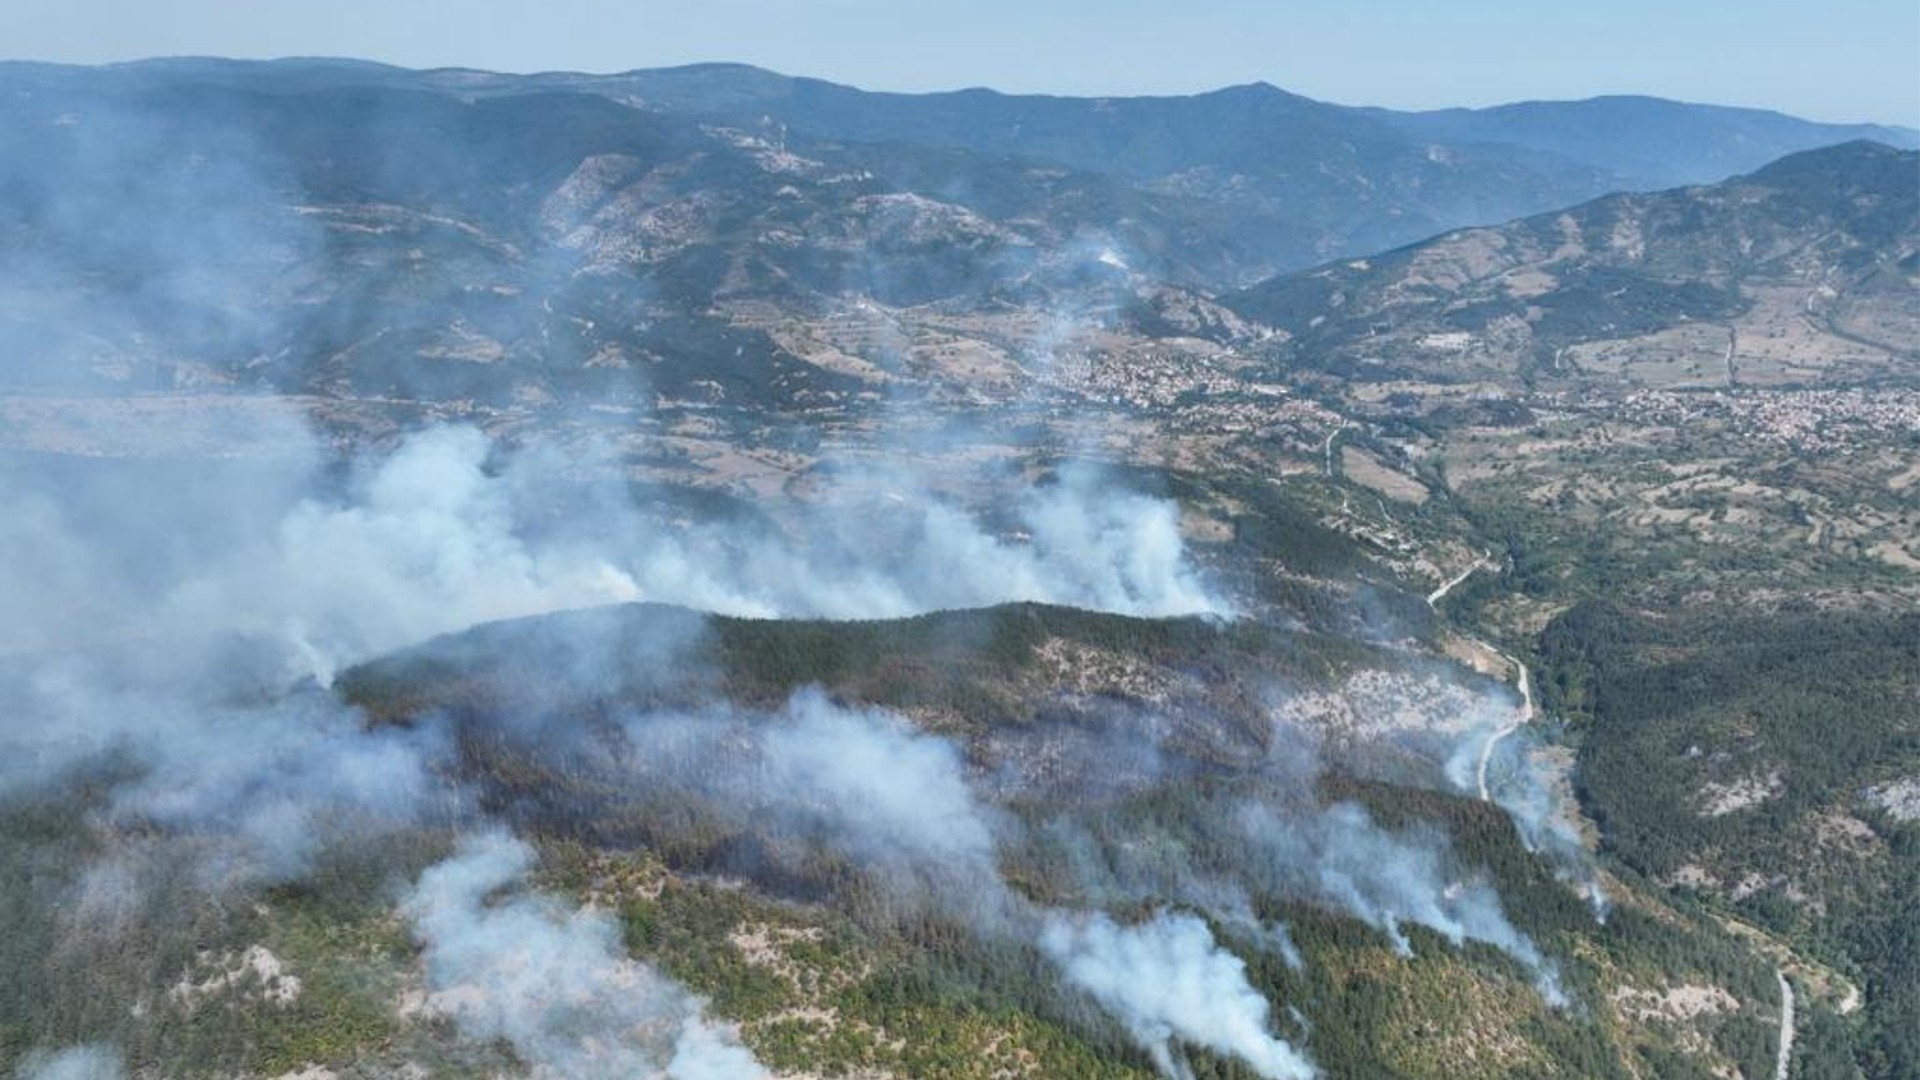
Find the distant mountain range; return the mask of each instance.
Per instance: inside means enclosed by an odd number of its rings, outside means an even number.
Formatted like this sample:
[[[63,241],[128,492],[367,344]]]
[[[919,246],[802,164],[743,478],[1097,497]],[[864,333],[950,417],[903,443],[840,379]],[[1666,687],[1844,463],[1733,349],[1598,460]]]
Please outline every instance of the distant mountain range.
[[[1449,1080],[1920,1076],[1920,461],[1920,134],[1638,98],[1412,114],[1331,106],[1263,86],[1136,100],[879,94],[727,64],[602,76],[180,59],[98,68],[0,63],[0,596],[0,819],[0,1077],[133,1077],[596,1076]],[[718,1032],[739,1071],[682,1068],[681,1049]]]
[[[1135,310],[1148,337],[1246,333],[1212,296],[1331,364],[1378,360],[1383,328],[1414,334],[1395,362],[1426,363],[1419,340],[1440,341],[1447,366],[1472,356],[1509,370],[1549,361],[1571,341],[1650,333],[1681,319],[1724,321],[1751,307],[1739,281],[1801,259],[1795,301],[1877,355],[1897,345],[1909,311],[1915,158],[1920,132],[1824,125],[1750,111],[1629,98],[1418,114],[1330,106],[1259,84],[1183,98],[1067,99],[991,93],[880,94],[728,64],[593,76],[407,70],[349,61],[247,62],[183,59],[94,68],[0,63],[0,304],[0,377],[33,385],[173,387],[198,381],[320,394],[518,402],[651,395],[783,409],[846,401],[872,387],[781,331],[863,302],[964,312]],[[1842,149],[1787,160],[1728,188],[1594,198],[1604,192],[1723,178],[1810,146]],[[1316,267],[1464,227],[1474,228],[1361,264]],[[864,379],[898,361],[880,347],[852,367]],[[1578,202],[1579,210],[1483,228]]]
[[[415,71],[355,61],[295,60],[267,62],[173,59],[89,69],[19,64],[0,66],[0,86],[146,92],[193,85],[282,95],[344,90],[425,91],[469,99],[563,93],[598,95],[648,113],[739,129],[809,157],[854,157],[884,181],[996,216],[1040,182],[1032,170],[1048,166],[1102,179],[1105,199],[1155,197],[1172,230],[1232,249],[1230,255],[1174,268],[1202,273],[1214,284],[1244,284],[1277,271],[1403,244],[1455,226],[1497,222],[1615,192],[1719,181],[1799,150],[1861,139],[1920,148],[1920,131],[1886,126],[1820,124],[1770,112],[1623,96],[1574,102],[1530,102],[1487,109],[1404,112],[1326,104],[1260,83],[1184,97],[1081,98],[1011,95],[980,89],[924,94],[880,93],[733,64],[708,64],[605,75],[561,73],[514,75],[458,69]]]

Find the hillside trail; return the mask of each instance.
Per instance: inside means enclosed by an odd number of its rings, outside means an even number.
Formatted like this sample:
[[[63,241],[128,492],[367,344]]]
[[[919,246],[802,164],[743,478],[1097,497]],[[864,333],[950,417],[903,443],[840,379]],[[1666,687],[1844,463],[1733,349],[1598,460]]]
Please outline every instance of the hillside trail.
[[[1470,577],[1475,572],[1487,566],[1485,557],[1477,560],[1453,578],[1448,580],[1427,596],[1426,601],[1430,608],[1436,609],[1439,602],[1444,599],[1447,594]]]

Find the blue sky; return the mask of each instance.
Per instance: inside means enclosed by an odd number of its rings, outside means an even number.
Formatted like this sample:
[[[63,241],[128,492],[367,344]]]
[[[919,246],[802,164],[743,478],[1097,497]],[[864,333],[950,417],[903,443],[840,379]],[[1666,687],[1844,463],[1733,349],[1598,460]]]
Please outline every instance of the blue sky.
[[[812,0],[0,0],[0,53],[12,58],[92,62],[174,54],[355,56],[414,66],[460,65],[515,71],[558,69],[605,71],[707,60],[738,60],[878,89],[922,90],[986,84],[1003,90],[1085,94],[1178,93],[1261,79],[1323,100],[1402,107],[1434,107],[1626,92],[1775,108],[1817,119],[1920,123],[1920,0],[1315,0]]]

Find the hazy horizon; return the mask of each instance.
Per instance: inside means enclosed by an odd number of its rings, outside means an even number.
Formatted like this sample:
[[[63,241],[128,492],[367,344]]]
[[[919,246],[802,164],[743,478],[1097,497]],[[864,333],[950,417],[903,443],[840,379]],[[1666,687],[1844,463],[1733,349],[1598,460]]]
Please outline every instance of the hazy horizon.
[[[804,70],[789,70],[733,59],[710,59],[623,68],[499,68],[466,64],[412,65],[360,56],[323,54],[292,54],[265,56],[242,56],[196,53],[174,53],[91,62],[0,56],[0,63],[40,63],[81,67],[106,67],[187,61],[231,62],[267,64],[309,62],[377,65],[412,71],[462,70],[512,76],[563,75],[610,76],[639,71],[705,67],[740,67],[757,69],[781,76],[833,83],[868,92],[914,95],[983,90],[1008,96],[1070,97],[1074,98],[1187,97],[1262,83],[1327,104],[1358,108],[1381,108],[1411,112],[1488,109],[1508,105],[1538,103],[1566,103],[1614,98],[1638,98],[1676,102],[1681,104],[1771,112],[1813,122],[1844,126],[1869,125],[1920,131],[1920,115],[1910,120],[1816,116],[1764,104],[1674,97],[1630,88],[1564,97],[1538,96],[1481,101],[1392,104],[1368,100],[1346,100],[1323,97],[1268,79],[1256,79],[1178,90],[1102,93],[1075,93],[1030,89],[1014,89],[977,83],[908,88],[864,84]]]
[[[1820,122],[1920,125],[1920,6],[1897,0],[1842,0],[1819,9],[1762,0],[1732,19],[1721,5],[1626,0],[1603,8],[1543,11],[1498,0],[1471,0],[1434,11],[1412,0],[1385,0],[1365,10],[1329,5],[1267,5],[1225,0],[1175,11],[1142,4],[1065,0],[1036,11],[1002,0],[960,4],[947,0],[884,4],[876,0],[830,0],[798,10],[771,0],[617,2],[613,0],[559,0],[536,9],[492,0],[457,5],[441,0],[396,4],[349,0],[327,7],[270,0],[237,10],[219,0],[13,0],[7,59],[91,65],[175,57],[359,59],[411,68],[460,67],[515,73],[546,71],[612,72],[703,63],[738,63],[875,90],[913,93],[985,87],[1006,93],[1081,96],[1180,95],[1261,81],[1326,102],[1405,109],[1474,108],[1523,101],[1634,95],[1776,111]]]

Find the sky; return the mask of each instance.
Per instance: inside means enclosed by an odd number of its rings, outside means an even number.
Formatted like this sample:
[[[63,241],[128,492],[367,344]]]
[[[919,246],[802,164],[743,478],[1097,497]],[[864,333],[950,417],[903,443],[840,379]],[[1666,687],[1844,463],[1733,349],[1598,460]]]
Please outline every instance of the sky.
[[[505,71],[614,71],[713,60],[739,61],[874,89],[913,91],[987,85],[1004,91],[1097,95],[1184,93],[1259,80],[1336,103],[1422,108],[1629,93],[1777,109],[1817,120],[1920,124],[1920,0],[1114,0],[284,0],[0,0],[0,57],[90,63],[164,55],[350,56],[412,66],[463,66]]]

